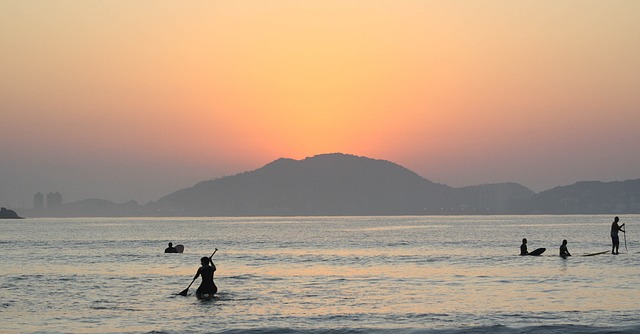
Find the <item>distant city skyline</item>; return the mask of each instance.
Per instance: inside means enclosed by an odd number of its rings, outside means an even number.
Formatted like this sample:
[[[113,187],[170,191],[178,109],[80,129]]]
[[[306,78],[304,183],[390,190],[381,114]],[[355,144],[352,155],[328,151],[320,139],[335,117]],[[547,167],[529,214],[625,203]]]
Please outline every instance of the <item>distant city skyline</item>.
[[[565,214],[640,214],[640,179],[609,182],[587,181],[557,188],[537,194],[531,190],[515,183],[501,183],[455,188],[429,181],[403,167],[389,161],[343,154],[324,154],[301,160],[279,159],[257,170],[205,182],[168,194],[157,201],[142,205],[134,201],[120,203],[99,199],[88,199],[63,204],[61,193],[47,193],[47,208],[43,207],[43,194],[37,193],[34,197],[34,209],[19,210],[27,217],[187,216],[281,216],[454,215]]]
[[[636,153],[640,127],[640,26],[638,1],[520,2],[497,0],[465,3],[446,1],[261,1],[184,3],[165,0],[150,3],[119,0],[102,2],[65,0],[48,2],[0,1],[0,43],[4,46],[0,58],[0,205],[8,208],[32,207],[35,193],[62,193],[66,203],[95,197],[121,203],[132,200],[143,204],[202,181],[254,170],[281,157],[296,159],[336,152],[387,160],[412,170],[428,180],[456,187],[513,181],[538,192],[584,180],[617,181],[640,178],[640,156]]]
[[[52,193],[54,192],[50,192],[45,196],[43,193],[39,192],[33,195],[33,209],[47,209],[59,207],[63,205],[63,200],[62,195],[58,192]]]

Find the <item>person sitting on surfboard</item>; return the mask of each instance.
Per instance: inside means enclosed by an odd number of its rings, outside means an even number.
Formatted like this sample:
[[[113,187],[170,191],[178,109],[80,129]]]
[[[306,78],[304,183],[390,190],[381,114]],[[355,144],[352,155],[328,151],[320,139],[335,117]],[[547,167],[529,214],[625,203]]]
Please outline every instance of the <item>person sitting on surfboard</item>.
[[[522,239],[522,244],[520,247],[521,252],[520,255],[525,255],[538,256],[545,252],[546,248],[538,248],[532,251],[533,252],[528,252],[527,247],[527,239],[525,238]]]
[[[620,253],[618,253],[619,244],[619,240],[618,231],[622,231],[623,233],[626,231],[621,228],[625,226],[624,222],[621,226],[618,225],[619,219],[620,218],[616,216],[611,226],[612,251],[612,254],[616,255]]]
[[[559,251],[559,255],[564,258],[565,258],[572,255],[568,252],[567,244],[567,239],[563,240],[562,244],[560,247]]]
[[[528,255],[529,253],[527,249],[527,240],[528,239],[524,238],[522,240],[522,245],[520,247],[521,252],[520,255]]]
[[[168,245],[169,246],[165,249],[164,253],[177,253],[177,251],[175,247],[173,247],[172,242],[169,242]]]
[[[198,298],[202,298],[206,295],[212,296],[216,293],[218,289],[213,280],[214,274],[216,267],[213,263],[210,257],[201,257],[201,267],[197,271],[194,280],[201,276],[202,276],[202,281],[200,285],[196,291],[196,295]]]

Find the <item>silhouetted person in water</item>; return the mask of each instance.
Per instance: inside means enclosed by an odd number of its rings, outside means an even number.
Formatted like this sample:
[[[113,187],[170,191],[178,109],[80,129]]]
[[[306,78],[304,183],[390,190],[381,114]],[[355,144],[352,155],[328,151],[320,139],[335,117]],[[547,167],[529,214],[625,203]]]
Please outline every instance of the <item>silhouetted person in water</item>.
[[[212,261],[210,257],[201,257],[201,266],[198,270],[194,278],[194,280],[201,276],[202,276],[202,281],[200,285],[196,291],[196,296],[201,299],[206,293],[212,297],[218,290],[213,280],[214,274],[216,268]]]
[[[559,251],[559,255],[564,258],[565,258],[572,255],[568,252],[567,244],[567,239],[563,240],[562,244],[560,247]]]
[[[177,251],[175,247],[174,248],[171,242],[170,243],[169,241],[168,246],[165,250],[164,253],[177,253]]]
[[[527,249],[527,240],[528,239],[524,238],[522,240],[522,245],[520,247],[520,251],[521,251],[520,255],[528,255],[529,253]]]
[[[611,226],[612,251],[612,254],[616,254],[615,255],[619,254],[618,252],[619,244],[619,240],[618,231],[622,231],[623,233],[626,231],[621,228],[625,226],[624,222],[621,226],[618,225],[619,219],[620,218],[616,216]]]

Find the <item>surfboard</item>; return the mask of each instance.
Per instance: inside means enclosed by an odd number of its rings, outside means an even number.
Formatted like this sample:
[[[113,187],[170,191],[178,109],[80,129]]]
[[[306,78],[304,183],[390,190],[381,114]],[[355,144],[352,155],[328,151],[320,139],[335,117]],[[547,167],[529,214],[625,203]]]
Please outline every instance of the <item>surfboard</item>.
[[[527,255],[535,256],[539,256],[540,255],[546,251],[546,248],[538,248],[533,251],[528,253]]]
[[[609,251],[602,251],[604,252],[599,252],[590,254],[582,255],[583,256],[592,256],[604,254],[609,253]]]
[[[183,253],[184,251],[184,246],[180,244],[181,245],[176,245],[175,248],[177,253]]]

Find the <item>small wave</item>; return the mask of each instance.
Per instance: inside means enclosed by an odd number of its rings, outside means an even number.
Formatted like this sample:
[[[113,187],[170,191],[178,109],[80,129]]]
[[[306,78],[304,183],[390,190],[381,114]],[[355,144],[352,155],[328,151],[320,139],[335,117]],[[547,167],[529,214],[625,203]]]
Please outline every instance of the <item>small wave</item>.
[[[244,274],[242,275],[228,276],[227,278],[229,279],[244,280],[256,278],[258,277],[256,275],[248,274]]]
[[[44,279],[47,277],[45,275],[39,274],[34,274],[32,275],[22,275],[9,277],[9,280],[12,281],[35,280],[39,280]]]
[[[436,329],[416,328],[368,328],[364,327],[358,328],[294,328],[270,327],[243,329],[227,329],[211,332],[222,334],[329,334],[420,334],[469,334],[473,333],[510,334],[575,334],[579,333],[586,334],[635,334],[640,330],[640,326],[621,327],[602,327],[571,325],[552,325],[540,326],[512,327],[501,325],[491,325],[487,326],[478,326],[454,328],[445,329],[441,328]],[[178,331],[153,331],[148,334],[177,333],[182,333]]]
[[[101,300],[97,300],[92,303],[93,304],[89,306],[90,309],[97,310],[111,310],[132,311],[139,311],[139,310],[131,307],[126,303],[114,302]]]
[[[519,327],[512,327],[501,325],[491,325],[487,326],[480,326],[464,327],[444,329],[440,328],[436,329],[408,328],[311,328],[307,329],[293,328],[271,327],[244,329],[226,329],[218,331],[210,331],[202,333],[230,334],[362,334],[469,334],[473,333],[510,334],[612,334],[634,334],[640,332],[640,326],[620,327],[602,327],[575,325],[551,325]],[[152,331],[148,334],[177,334],[183,332],[177,331]]]

